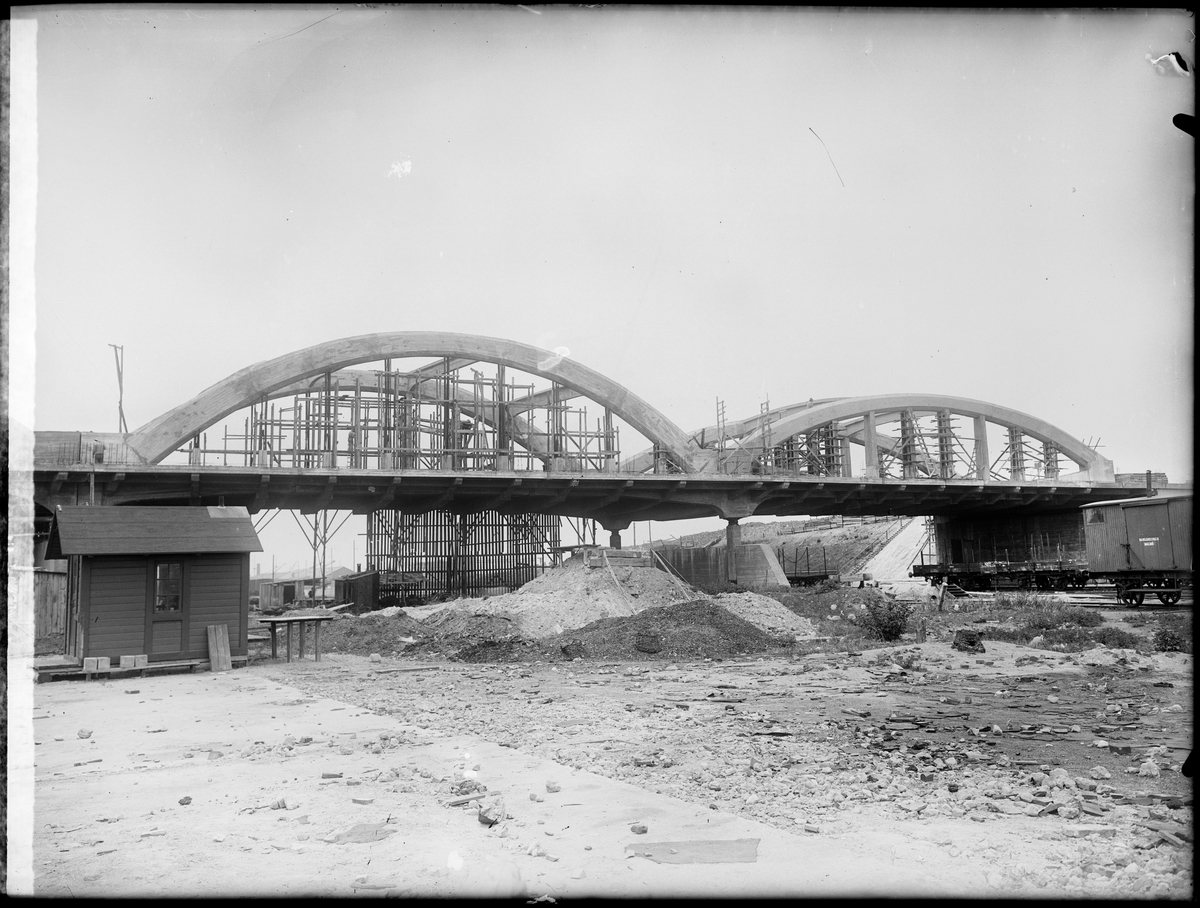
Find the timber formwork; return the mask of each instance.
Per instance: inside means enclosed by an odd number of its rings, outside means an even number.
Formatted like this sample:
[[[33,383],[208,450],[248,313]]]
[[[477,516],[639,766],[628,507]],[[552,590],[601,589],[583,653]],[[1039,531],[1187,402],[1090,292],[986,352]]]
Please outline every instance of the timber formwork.
[[[225,424],[219,442],[211,444],[207,432],[194,438],[187,450],[189,463],[308,469],[334,468],[396,470],[619,471],[619,430],[609,409],[593,421],[585,408],[570,405],[579,395],[556,383],[537,391],[533,383],[524,383],[501,366],[446,359],[413,371],[400,371],[385,359],[382,370],[359,370],[352,373],[325,373],[289,397],[262,400],[251,406],[239,432]]]
[[[367,532],[367,568],[379,572],[379,603],[384,606],[422,603],[432,599],[502,593],[518,588],[551,567],[561,564],[560,519],[552,514],[502,514],[491,510],[459,515],[439,509],[416,514],[394,510],[378,510],[369,514]]]

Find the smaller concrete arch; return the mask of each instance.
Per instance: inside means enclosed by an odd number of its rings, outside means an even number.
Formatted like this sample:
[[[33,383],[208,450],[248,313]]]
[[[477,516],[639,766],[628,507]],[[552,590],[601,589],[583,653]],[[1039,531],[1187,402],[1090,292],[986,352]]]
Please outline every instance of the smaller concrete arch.
[[[880,417],[905,413],[926,414],[943,412],[971,418],[975,423],[977,480],[987,481],[986,422],[1019,432],[1051,446],[1079,466],[1081,471],[1094,481],[1113,481],[1113,464],[1078,439],[1040,418],[989,402],[944,395],[905,393],[836,399],[792,413],[772,423],[769,428],[772,444],[779,444],[782,440],[820,429],[836,421],[861,421],[855,432],[866,450],[868,476],[879,446],[875,425]],[[750,449],[764,441],[764,433],[758,428],[741,440]]]

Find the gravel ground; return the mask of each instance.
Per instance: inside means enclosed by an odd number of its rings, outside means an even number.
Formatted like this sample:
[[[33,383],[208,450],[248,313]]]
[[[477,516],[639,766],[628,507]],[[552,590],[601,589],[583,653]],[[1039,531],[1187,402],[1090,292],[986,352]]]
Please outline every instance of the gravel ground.
[[[384,673],[365,685],[360,674],[308,673],[287,682],[440,732],[462,731],[702,805],[714,804],[786,829],[809,828],[846,834],[862,823],[908,823],[913,835],[937,842],[947,858],[982,856],[964,851],[954,830],[962,824],[989,823],[1018,835],[995,838],[989,882],[1006,894],[1189,898],[1193,893],[1191,784],[1177,770],[1191,739],[1191,658],[1163,661],[1153,676],[1127,664],[1089,667],[1063,655],[1050,666],[1017,661],[1030,652],[1023,647],[989,642],[987,659],[969,659],[939,643],[871,653],[866,659],[821,656],[630,664],[624,661],[554,665],[541,662],[466,667],[443,662],[405,673],[402,683]]]

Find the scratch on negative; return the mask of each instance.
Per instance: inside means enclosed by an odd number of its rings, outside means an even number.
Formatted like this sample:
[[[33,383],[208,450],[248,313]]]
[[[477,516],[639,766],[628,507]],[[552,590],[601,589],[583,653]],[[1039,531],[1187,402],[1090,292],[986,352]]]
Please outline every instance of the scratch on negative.
[[[840,171],[839,173],[830,153],[829,152],[827,147],[824,142],[820,138],[811,127],[809,127],[814,136],[816,137],[826,151],[828,156],[835,171],[835,174],[837,174],[843,188],[845,188],[844,182],[840,176]]]

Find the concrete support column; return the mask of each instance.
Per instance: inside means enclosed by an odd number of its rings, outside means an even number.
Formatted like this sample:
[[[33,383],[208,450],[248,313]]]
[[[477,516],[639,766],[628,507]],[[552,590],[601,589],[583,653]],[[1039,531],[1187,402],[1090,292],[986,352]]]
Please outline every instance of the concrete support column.
[[[1046,479],[1055,479],[1059,476],[1058,461],[1058,449],[1052,442],[1043,442],[1043,449],[1044,455],[1043,474]]]
[[[737,579],[736,562],[736,555],[741,543],[741,528],[737,518],[727,519],[726,538],[726,578],[731,583],[736,583]]]
[[[917,444],[915,416],[911,410],[904,410],[901,414],[901,444],[902,474],[905,479],[917,478],[918,474],[916,457],[918,448]]]
[[[1015,427],[1010,427],[1008,433],[1008,441],[1010,472],[1010,478],[1016,480],[1025,478],[1024,443],[1023,433]]]
[[[974,418],[975,460],[976,478],[980,481],[985,482],[989,480],[990,457],[988,450],[987,431],[987,422],[985,417],[981,415]]]
[[[627,520],[607,523],[602,520],[600,522],[602,527],[609,532],[609,548],[621,549],[621,541],[620,532],[630,526],[631,521]]]
[[[878,448],[876,428],[876,414],[874,410],[865,414],[863,431],[865,458],[865,471],[867,479],[878,480],[880,476],[878,458]]]
[[[947,408],[939,411],[937,415],[938,433],[939,469],[941,479],[950,479],[954,477],[954,469],[953,428],[951,413]]]

